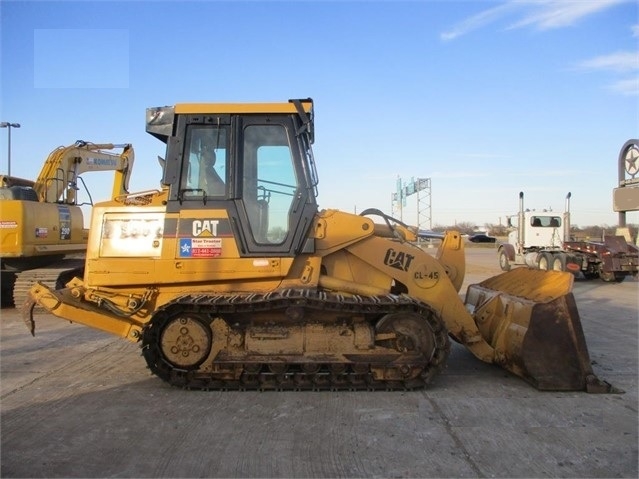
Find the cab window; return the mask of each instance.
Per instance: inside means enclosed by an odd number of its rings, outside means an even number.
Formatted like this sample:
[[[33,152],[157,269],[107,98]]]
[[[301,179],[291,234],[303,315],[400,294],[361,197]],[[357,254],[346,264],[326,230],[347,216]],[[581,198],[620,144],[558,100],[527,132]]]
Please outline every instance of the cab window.
[[[250,125],[245,128],[243,149],[244,155],[243,189],[245,205],[253,238],[257,244],[282,244],[286,239],[289,232],[289,215],[298,185],[295,173],[292,154],[285,128],[280,125]]]
[[[561,218],[557,216],[532,216],[530,220],[531,222],[531,226],[536,227],[561,227]]]
[[[187,128],[184,168],[182,173],[181,188],[184,199],[208,197],[224,197],[227,192],[227,177],[226,179],[228,151],[227,144],[227,131],[225,127],[192,125]]]

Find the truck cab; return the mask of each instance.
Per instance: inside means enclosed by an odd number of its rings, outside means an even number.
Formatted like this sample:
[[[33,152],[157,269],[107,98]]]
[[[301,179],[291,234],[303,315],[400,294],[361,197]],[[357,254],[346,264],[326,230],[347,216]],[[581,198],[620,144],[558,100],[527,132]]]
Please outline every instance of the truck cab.
[[[542,212],[526,210],[523,215],[523,224],[520,224],[520,216],[508,217],[508,225],[511,230],[508,234],[508,243],[513,245],[520,254],[527,250],[538,249],[560,249],[564,241],[564,234],[562,218],[551,211],[542,210]]]

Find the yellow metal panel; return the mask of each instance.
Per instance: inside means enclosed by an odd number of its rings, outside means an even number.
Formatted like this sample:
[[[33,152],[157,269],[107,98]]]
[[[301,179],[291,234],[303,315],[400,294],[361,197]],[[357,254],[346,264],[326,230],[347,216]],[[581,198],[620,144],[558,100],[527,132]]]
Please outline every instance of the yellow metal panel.
[[[36,256],[55,253],[73,253],[85,251],[86,239],[84,232],[83,216],[80,207],[75,206],[17,200],[4,200],[1,205],[2,217],[0,221],[0,246],[3,257]]]
[[[357,242],[366,237],[374,234],[374,223],[370,218],[343,212],[336,210],[323,210],[316,219],[316,223],[314,233],[317,251],[320,256],[325,256],[349,245]]]
[[[174,105],[176,114],[213,114],[254,113],[258,114],[271,113],[297,113],[294,103],[285,103],[182,103]],[[302,104],[307,112],[310,111],[311,104],[308,102]]]
[[[251,281],[259,280],[270,281],[285,276],[293,262],[292,258],[195,259],[178,260],[170,259],[102,258],[92,258],[87,261],[85,276],[85,283],[87,287],[92,287],[116,285],[168,285],[175,284],[190,288],[197,283],[208,283],[207,290],[212,291],[217,289],[210,283],[246,280]]]
[[[21,242],[22,234],[24,230],[24,212],[21,201],[3,200],[1,204],[0,237],[0,250],[3,256],[8,257],[20,256],[22,253]]]

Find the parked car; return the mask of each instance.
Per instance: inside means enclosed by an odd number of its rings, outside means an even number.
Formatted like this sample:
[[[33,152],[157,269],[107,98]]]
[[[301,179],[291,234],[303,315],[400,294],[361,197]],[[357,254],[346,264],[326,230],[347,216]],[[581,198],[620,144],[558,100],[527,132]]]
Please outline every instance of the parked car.
[[[496,242],[496,238],[485,234],[473,234],[475,235],[471,235],[468,239],[470,242],[477,243],[494,243]]]

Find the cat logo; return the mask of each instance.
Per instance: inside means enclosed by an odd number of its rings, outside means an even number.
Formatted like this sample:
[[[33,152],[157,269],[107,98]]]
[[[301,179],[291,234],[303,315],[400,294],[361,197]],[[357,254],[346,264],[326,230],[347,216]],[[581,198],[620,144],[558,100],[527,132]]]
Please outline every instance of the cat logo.
[[[218,232],[217,232],[219,220],[194,220],[192,224],[192,233],[194,237],[202,236],[206,237],[217,236]]]
[[[396,251],[391,248],[387,250],[384,260],[384,264],[397,269],[404,271],[408,271],[411,263],[414,258],[414,256],[404,252]]]

